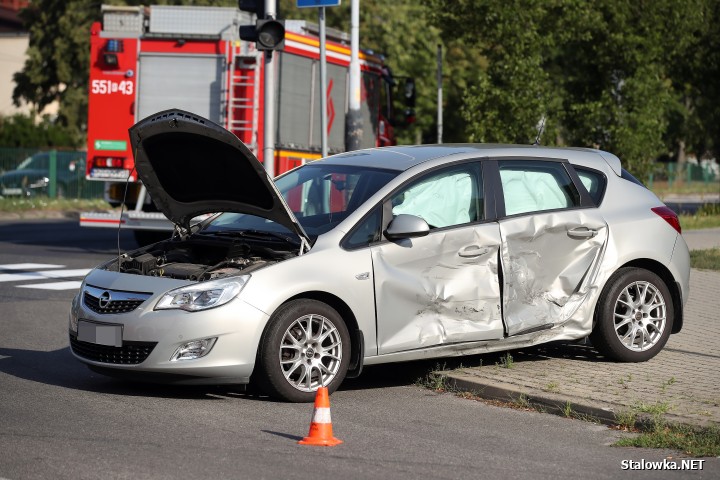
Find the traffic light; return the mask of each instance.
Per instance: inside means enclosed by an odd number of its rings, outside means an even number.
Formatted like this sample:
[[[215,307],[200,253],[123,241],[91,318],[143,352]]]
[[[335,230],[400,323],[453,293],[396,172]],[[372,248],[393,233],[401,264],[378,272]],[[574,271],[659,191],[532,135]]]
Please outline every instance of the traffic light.
[[[242,40],[256,42],[256,48],[259,50],[282,50],[284,46],[285,29],[283,20],[278,20],[270,18],[265,19],[265,4],[264,0],[238,0],[238,9],[256,14],[257,18],[255,25],[243,25],[239,27],[239,35]]]
[[[284,47],[284,40],[285,34],[284,21],[271,19],[257,19],[255,25],[244,25],[239,27],[240,38],[243,40],[256,42],[256,48],[259,50],[282,50]]]

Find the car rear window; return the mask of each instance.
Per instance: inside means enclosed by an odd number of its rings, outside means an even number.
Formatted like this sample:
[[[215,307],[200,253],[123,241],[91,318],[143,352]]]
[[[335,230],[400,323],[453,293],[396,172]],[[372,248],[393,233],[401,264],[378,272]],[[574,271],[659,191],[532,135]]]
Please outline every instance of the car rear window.
[[[621,170],[621,178],[636,184],[643,187],[647,188],[642,182],[635,177],[629,172],[623,168]]]
[[[605,175],[598,171],[575,166],[575,170],[583,185],[596,205],[600,204],[604,195],[607,181]]]

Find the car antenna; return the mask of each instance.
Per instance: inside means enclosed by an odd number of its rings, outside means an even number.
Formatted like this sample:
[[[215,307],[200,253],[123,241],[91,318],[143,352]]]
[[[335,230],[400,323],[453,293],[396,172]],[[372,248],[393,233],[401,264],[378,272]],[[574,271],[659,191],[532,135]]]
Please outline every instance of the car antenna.
[[[543,115],[540,120],[540,124],[536,138],[533,144],[533,146],[539,146],[540,144],[540,139],[544,131],[546,117]]]

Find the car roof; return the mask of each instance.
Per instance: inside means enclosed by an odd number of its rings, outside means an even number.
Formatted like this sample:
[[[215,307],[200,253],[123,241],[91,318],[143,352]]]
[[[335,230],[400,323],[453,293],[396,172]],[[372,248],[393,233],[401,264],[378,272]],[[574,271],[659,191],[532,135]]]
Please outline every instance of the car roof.
[[[545,147],[529,145],[479,144],[435,144],[433,145],[396,146],[360,150],[338,154],[312,163],[332,165],[360,166],[374,168],[380,168],[398,171],[403,171],[430,160],[453,156],[472,158],[477,157],[506,157],[519,156],[527,158],[557,158],[594,157],[599,160],[598,155],[610,163],[610,157],[618,158],[613,155],[596,149],[567,147]]]

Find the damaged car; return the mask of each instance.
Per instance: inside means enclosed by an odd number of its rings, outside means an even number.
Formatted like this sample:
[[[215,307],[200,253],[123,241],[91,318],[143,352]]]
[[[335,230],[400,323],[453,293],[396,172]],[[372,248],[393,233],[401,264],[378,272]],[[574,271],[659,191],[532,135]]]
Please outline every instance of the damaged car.
[[[230,132],[198,115],[171,109],[142,120],[129,130],[139,176],[159,209],[177,226],[172,238],[122,254],[89,272],[71,306],[68,334],[73,355],[95,371],[111,376],[186,384],[255,384],[271,396],[290,401],[312,401],[319,386],[335,390],[345,378],[358,376],[366,365],[515,349],[552,341],[589,339],[608,360],[630,362],[649,361],[681,327],[689,282],[689,253],[676,215],[625,170],[616,156],[599,150],[480,144],[400,146],[354,151],[311,162],[272,180],[248,148]],[[213,214],[198,224],[191,220],[201,214]]]

